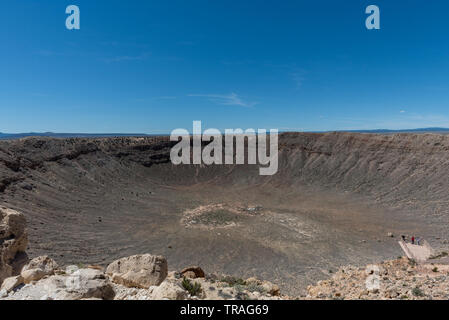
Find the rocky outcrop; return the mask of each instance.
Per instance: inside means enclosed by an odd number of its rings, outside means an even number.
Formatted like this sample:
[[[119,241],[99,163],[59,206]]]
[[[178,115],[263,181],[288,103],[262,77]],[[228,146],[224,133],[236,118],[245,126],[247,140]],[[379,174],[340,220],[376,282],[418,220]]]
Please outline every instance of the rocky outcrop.
[[[167,276],[168,271],[167,266],[167,262],[165,258],[161,256],[155,256],[148,254],[144,254],[142,255],[136,255],[120,259],[113,262],[107,267],[106,272],[108,275],[112,277],[113,282],[129,287],[133,287],[147,289],[151,286],[157,286],[161,284]]]
[[[140,300],[225,299],[279,299],[279,288],[271,283],[254,279],[243,280],[227,276],[208,275],[198,265],[185,268],[180,272],[168,272],[167,260],[163,257],[149,254],[136,255],[119,259],[108,265],[104,273],[102,266],[92,266],[81,269],[74,265],[70,265],[64,268],[60,268],[57,262],[47,256],[38,256],[28,262],[25,250],[27,246],[27,234],[25,228],[25,219],[23,215],[16,211],[0,207],[1,220],[0,229],[0,274],[1,278],[0,299],[13,300],[72,300],[95,299]]]
[[[0,206],[0,284],[7,278],[19,274],[21,269],[28,259],[25,252],[28,242],[26,230],[26,221],[24,216],[19,212]]]
[[[46,257],[37,257],[27,266],[27,270],[40,270],[48,273],[42,278],[24,285],[24,278],[20,275],[5,279],[0,290],[0,299],[13,300],[79,300],[88,299],[141,300],[241,300],[280,300],[291,299],[291,297],[281,295],[279,287],[275,284],[255,278],[242,279],[229,276],[204,273],[202,277],[189,278],[184,275],[195,275],[190,266],[180,272],[170,271],[159,284],[150,285],[146,288],[131,286],[115,281],[117,273],[108,274],[94,268],[79,268],[75,266],[69,266],[64,269],[50,267],[46,269],[42,264],[56,266],[55,262]],[[345,266],[334,273],[331,279],[320,281],[316,284],[307,288],[308,295],[297,298],[306,300],[339,299],[351,300],[356,299],[370,300],[387,299],[449,299],[449,265],[437,263],[433,264],[418,264],[404,257],[364,267]],[[156,261],[163,261],[166,266],[165,259],[147,254],[123,258],[114,262],[110,270],[115,268],[119,261],[121,266],[124,260],[126,267],[139,275],[136,279],[141,283],[149,284],[155,280],[154,272],[143,272],[158,269],[153,267]]]
[[[80,269],[76,266],[72,265],[60,269],[56,262],[47,256],[34,258],[24,269],[21,275],[6,278],[0,290],[0,300],[82,300],[86,299],[119,300],[194,300],[207,299],[211,300],[248,299],[262,300],[267,299],[288,299],[289,297],[281,296],[277,286],[267,281],[263,281],[253,278],[245,280],[229,276],[220,276],[213,274],[207,274],[199,267],[189,267],[182,270],[186,274],[195,278],[188,278],[180,272],[172,271],[167,273],[167,263],[164,257],[145,254],[123,258],[113,262],[108,267],[107,274],[94,266]],[[27,277],[27,272],[36,276],[32,279]]]
[[[404,257],[404,258],[397,259],[363,267],[346,266],[341,268],[328,280],[319,281],[316,285],[308,287],[308,294],[306,299],[340,299],[351,300],[355,299],[372,300],[397,299],[406,300],[411,299],[415,300],[430,299],[434,300],[441,299],[445,300],[449,299],[449,265],[431,264],[418,265],[414,261]]]

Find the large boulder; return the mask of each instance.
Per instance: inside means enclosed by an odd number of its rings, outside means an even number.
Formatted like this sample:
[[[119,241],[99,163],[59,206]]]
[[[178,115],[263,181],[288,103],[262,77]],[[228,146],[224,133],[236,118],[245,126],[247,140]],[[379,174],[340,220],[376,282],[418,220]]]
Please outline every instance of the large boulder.
[[[159,286],[155,287],[152,293],[151,298],[153,300],[183,300],[187,299],[187,292],[182,288],[175,282],[166,280],[168,281],[166,281],[162,282]]]
[[[23,277],[24,283],[29,283],[33,281],[37,281],[48,275],[53,275],[55,271],[58,267],[57,263],[54,260],[47,256],[41,256],[34,258],[27,264],[23,268],[21,272],[21,276]]]
[[[25,229],[26,225],[26,220],[22,213],[0,206],[0,284],[7,278],[19,274],[21,269],[28,259],[25,252],[28,242],[27,234]]]
[[[114,298],[115,293],[109,280],[103,272],[93,269],[87,268],[85,269],[80,269],[74,272],[69,276],[69,280],[65,280],[66,288],[63,292],[61,297],[55,296],[56,299],[72,300],[81,299],[89,299],[93,298],[109,300]]]
[[[45,272],[41,269],[37,268],[35,269],[31,269],[20,272],[23,279],[23,282],[26,284],[36,281],[38,281],[46,276]]]
[[[54,272],[58,267],[58,265],[55,260],[45,255],[46,256],[39,256],[29,261],[29,263],[24,266],[22,270],[23,271],[31,269],[35,269],[38,268],[44,271],[44,273],[49,275],[54,273]]]
[[[161,256],[154,256],[150,254],[144,254],[142,255],[136,255],[119,259],[111,263],[106,269],[106,273],[112,277],[113,282],[129,287],[143,288],[147,289],[151,286],[157,286],[161,284],[167,276],[168,272],[167,262],[165,258]]]

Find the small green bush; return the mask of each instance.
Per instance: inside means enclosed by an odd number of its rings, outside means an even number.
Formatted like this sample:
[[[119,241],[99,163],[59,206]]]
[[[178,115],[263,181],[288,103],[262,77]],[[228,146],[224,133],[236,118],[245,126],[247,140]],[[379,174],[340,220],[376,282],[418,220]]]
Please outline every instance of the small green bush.
[[[195,282],[192,284],[192,282],[188,279],[184,277],[182,283],[182,287],[187,291],[188,291],[191,296],[197,296],[201,291],[201,284]]]

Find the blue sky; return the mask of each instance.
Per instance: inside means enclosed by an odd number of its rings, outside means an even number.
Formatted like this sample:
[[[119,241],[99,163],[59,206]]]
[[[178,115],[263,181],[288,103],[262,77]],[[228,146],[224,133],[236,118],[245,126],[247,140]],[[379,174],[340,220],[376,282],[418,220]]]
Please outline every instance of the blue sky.
[[[449,127],[449,1],[421,1],[412,0],[282,1],[227,0],[205,1],[34,0],[2,1],[0,7],[0,132],[27,132],[31,131],[80,132],[167,133],[176,128],[191,128],[193,120],[203,120],[203,128],[272,128],[308,131],[388,128],[399,129],[438,126]],[[81,12],[81,29],[68,31],[65,27],[65,7],[72,4],[78,5]],[[366,30],[365,25],[365,8],[372,3],[381,9],[381,30]]]

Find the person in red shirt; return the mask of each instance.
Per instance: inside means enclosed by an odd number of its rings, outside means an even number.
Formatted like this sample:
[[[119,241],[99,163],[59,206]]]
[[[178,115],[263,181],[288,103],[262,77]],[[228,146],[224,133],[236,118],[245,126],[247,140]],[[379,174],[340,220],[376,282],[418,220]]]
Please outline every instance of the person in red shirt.
[[[414,244],[415,240],[415,238],[416,237],[412,236],[411,241],[412,244]]]

